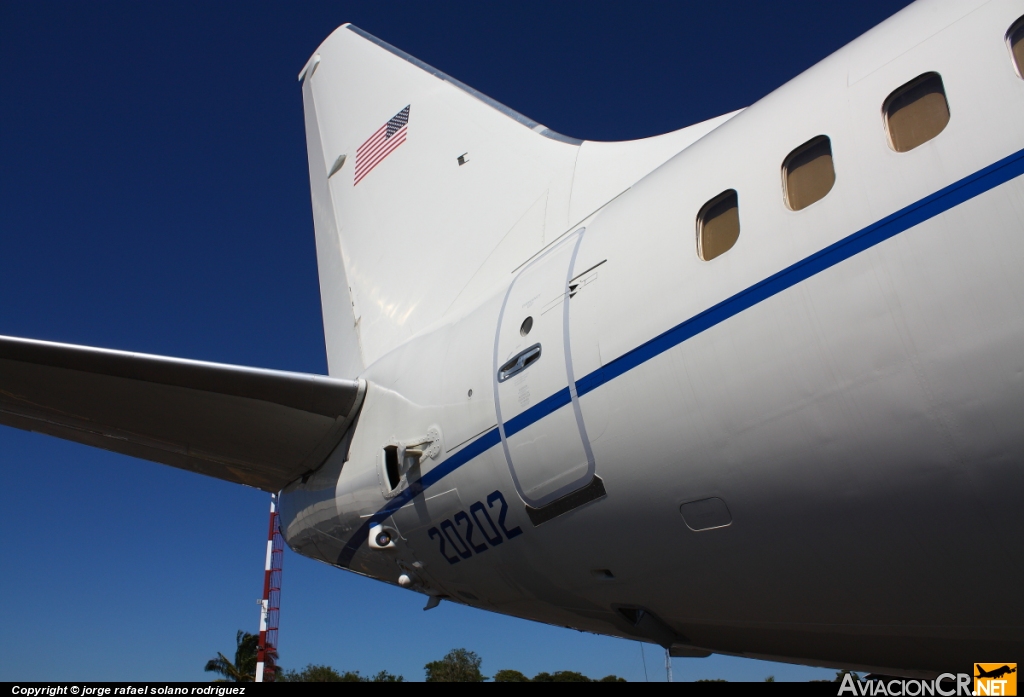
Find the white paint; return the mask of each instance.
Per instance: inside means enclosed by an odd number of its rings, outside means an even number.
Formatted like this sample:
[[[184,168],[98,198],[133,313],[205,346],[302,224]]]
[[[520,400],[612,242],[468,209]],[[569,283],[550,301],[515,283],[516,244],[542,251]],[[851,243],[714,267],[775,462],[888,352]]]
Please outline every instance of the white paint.
[[[512,616],[671,646],[675,656],[717,652],[906,675],[932,675],[965,658],[1024,651],[1024,604],[1019,600],[1024,524],[1024,177],[1014,178],[750,307],[553,411],[501,443],[494,429],[581,380],[685,321],[866,227],[1024,148],[1024,84],[1007,56],[1004,33],[1024,12],[1020,0],[918,2],[745,110],[658,137],[630,143],[592,143],[563,138],[346,25],[330,35],[301,73],[314,217],[330,374],[367,381],[356,425],[321,467],[283,492],[282,530],[294,550],[427,595],[433,608],[443,597]],[[942,134],[908,153],[896,153],[887,146],[880,106],[894,89],[930,70],[941,74],[952,116]],[[792,149],[823,133],[832,143],[837,181],[827,197],[796,213],[784,205],[780,165]],[[697,258],[695,216],[706,202],[728,188],[738,191],[741,232],[735,247],[709,263]],[[405,105],[411,106],[407,140],[355,187],[352,162],[327,181],[327,164],[357,147]],[[534,527],[525,509],[593,479],[580,475],[584,441],[607,495]],[[726,528],[690,530],[679,513],[680,504],[715,497],[725,502],[733,520]],[[409,468],[393,491],[384,468],[384,445],[415,445],[432,433],[433,453]],[[503,386],[493,378],[500,363],[535,342],[543,345],[542,359]],[[467,530],[472,518],[478,531],[469,546],[440,548],[443,530]],[[364,537],[371,524],[395,532],[387,549],[373,549]],[[455,470],[448,467],[481,437],[494,444]],[[507,534],[498,542],[479,515],[501,512]],[[536,320],[528,337],[516,333],[526,313]],[[998,560],[982,574],[969,560]]]
[[[520,449],[494,446],[426,491],[458,490],[457,506],[417,512],[418,497],[399,512],[404,537],[386,555],[361,544],[351,568],[393,584],[415,562],[426,571],[420,592],[450,596],[490,610],[586,630],[659,642],[667,624],[677,652],[708,650],[855,668],[926,674],[992,640],[1012,651],[1024,647],[1024,608],[1014,602],[998,622],[978,615],[971,598],[1014,597],[1020,556],[998,552],[1020,547],[1024,408],[1024,185],[1018,177],[752,307],[579,398],[606,497],[534,528],[528,520],[510,473],[529,472],[541,497],[580,457],[546,445],[576,432],[570,405],[519,432]],[[551,140],[446,81],[344,29],[325,41],[313,90],[325,153],[350,151],[395,111],[411,103],[410,138],[357,188],[338,177],[330,183],[345,266],[351,282],[369,390],[336,488],[339,522],[381,510],[377,453],[388,438],[402,440],[437,422],[452,438],[445,453],[500,421],[487,409],[495,366],[536,341],[544,345],[542,360],[497,390],[504,421],[558,391],[556,337],[539,324],[524,338],[515,331],[525,316],[561,306],[565,264],[530,281],[539,290],[512,298],[498,330],[499,309],[511,280],[587,218],[575,269],[592,269],[569,302],[571,365],[577,381],[670,328],[887,215],[1024,148],[1024,86],[1007,57],[1003,35],[1024,9],[1012,0],[964,3],[919,2],[743,111],[643,142],[574,144]],[[930,70],[941,74],[953,117],[941,135],[909,153],[897,154],[886,145],[880,105],[895,88]],[[509,500],[508,522],[524,534],[449,565],[430,531],[497,489]],[[822,133],[831,139],[838,178],[828,197],[797,213],[784,205],[780,164],[792,149]],[[741,233],[735,248],[709,263],[696,255],[695,216],[705,202],[730,187],[739,191]],[[720,497],[734,516],[727,528],[693,532],[678,514],[681,502]],[[992,553],[1001,561],[984,575],[949,560]],[[662,623],[629,625],[613,608],[645,607]],[[335,558],[358,526],[348,525],[345,535],[317,542]],[[497,364],[481,367],[498,332]],[[291,541],[320,533],[293,527]]]

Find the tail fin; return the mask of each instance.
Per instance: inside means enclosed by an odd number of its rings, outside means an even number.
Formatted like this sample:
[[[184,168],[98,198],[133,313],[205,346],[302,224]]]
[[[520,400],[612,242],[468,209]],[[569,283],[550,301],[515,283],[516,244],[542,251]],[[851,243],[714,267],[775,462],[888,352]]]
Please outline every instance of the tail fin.
[[[531,206],[542,199],[558,173],[569,187],[578,141],[562,138],[349,24],[337,29],[320,47],[301,75],[322,300],[330,374],[351,377],[442,315],[500,241]],[[530,230],[538,249],[543,243],[543,218]]]
[[[603,155],[594,160],[604,172],[588,180],[601,184],[577,197],[573,183],[582,141],[559,135],[351,25],[343,25],[323,43],[301,72],[309,165],[329,371],[332,376],[355,378],[364,368],[477,293],[507,279],[507,274],[578,221],[569,217],[588,214],[642,176],[700,136],[678,137],[698,127],[638,142],[639,148],[612,149],[630,161],[633,167],[618,168]],[[634,173],[628,182],[617,181],[616,171]]]

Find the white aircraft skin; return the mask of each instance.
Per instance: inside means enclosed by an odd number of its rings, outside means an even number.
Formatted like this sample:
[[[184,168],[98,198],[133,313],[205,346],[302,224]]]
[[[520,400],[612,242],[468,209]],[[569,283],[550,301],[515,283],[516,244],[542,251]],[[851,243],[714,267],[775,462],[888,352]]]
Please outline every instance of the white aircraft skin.
[[[353,27],[341,26],[322,44],[301,72],[329,376],[314,378],[338,403],[318,408],[316,447],[269,479],[238,464],[260,460],[257,447],[208,469],[199,448],[159,456],[163,435],[111,446],[99,435],[77,436],[55,420],[47,432],[273,490],[282,480],[281,511],[286,542],[299,554],[440,599],[555,625],[656,643],[680,657],[719,653],[906,675],[964,671],[973,660],[1015,660],[1024,650],[1024,560],[1024,82],[1006,37],[1024,14],[1021,0],[929,0],[915,3],[747,109],[661,136],[626,143],[595,143],[560,136]],[[920,75],[940,75],[951,118],[938,135],[905,153],[890,147],[882,112],[887,96]],[[253,398],[256,383],[277,409],[299,409],[276,390],[312,382],[303,376],[159,359],[171,376],[152,381],[194,390],[209,375],[232,377],[216,399]],[[836,183],[824,197],[800,211],[786,207],[781,171],[788,153],[822,134],[830,139]],[[696,217],[706,203],[728,189],[737,191],[740,233],[734,247],[710,261],[700,259]],[[364,142],[403,112],[406,139],[369,169]],[[0,383],[5,361],[43,362],[32,351],[93,351],[23,340],[0,345]],[[33,409],[0,401],[0,421],[23,428]],[[103,360],[122,361],[151,359],[105,351]]]
[[[1024,187],[1024,82],[1015,71],[1004,38],[1024,4],[995,2],[915,4],[739,114],[661,138],[667,162],[636,182],[610,182],[583,203],[576,193],[609,172],[578,174],[585,165],[605,169],[656,143],[582,144],[569,200],[551,185],[538,253],[514,255],[432,324],[388,352],[383,350],[428,303],[440,252],[389,249],[386,237],[346,238],[344,227],[362,228],[370,202],[354,198],[376,173],[353,187],[351,177],[331,186],[344,251],[377,264],[354,273],[405,276],[405,285],[352,293],[369,356],[366,399],[350,441],[317,474],[284,490],[287,542],[298,552],[379,579],[493,611],[588,631],[724,653],[894,672],[941,671],[985,655],[1018,655],[1024,646],[1024,608],[1019,591],[1024,490]],[[372,120],[335,135],[324,127],[351,86],[344,65],[366,65],[362,54],[375,48],[344,27],[321,45],[305,87],[307,120],[315,110],[326,145],[310,139],[312,184],[337,153],[352,152],[373,129]],[[881,117],[882,102],[894,89],[929,70],[942,75],[952,118],[942,135],[909,153],[889,148]],[[795,213],[784,205],[779,170],[787,152],[821,133],[832,139],[837,184],[823,200]],[[697,257],[694,219],[704,202],[730,187],[738,192],[742,233],[733,249],[708,263]],[[589,483],[596,471],[607,495],[535,526],[524,511]],[[969,200],[941,193],[934,210],[914,214],[913,206],[1008,157],[1014,163]],[[681,504],[713,497],[725,502],[732,524],[695,533],[680,515]],[[383,458],[387,444],[428,447],[436,438],[438,453],[403,461],[411,470],[392,493]],[[471,138],[447,134],[448,177],[467,174],[487,156]],[[411,142],[417,117],[431,117],[423,96],[402,94],[372,115],[380,123],[409,103]],[[541,359],[500,385],[494,376],[505,361],[535,343],[544,347]],[[413,196],[399,212],[376,213],[388,224],[415,229],[425,203]],[[660,620],[646,629],[629,623],[619,607],[644,608]],[[372,526],[392,533],[393,547],[374,550],[366,540]],[[891,223],[859,246],[856,237],[885,219]],[[354,374],[330,354],[331,373]],[[454,158],[466,150],[470,161],[461,173]],[[518,330],[528,315],[535,324],[526,337]]]

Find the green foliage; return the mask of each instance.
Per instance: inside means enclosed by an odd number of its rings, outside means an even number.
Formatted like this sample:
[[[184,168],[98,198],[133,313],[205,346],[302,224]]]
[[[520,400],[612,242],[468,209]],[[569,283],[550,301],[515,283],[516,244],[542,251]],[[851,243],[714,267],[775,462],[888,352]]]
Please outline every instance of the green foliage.
[[[765,678],[764,682],[772,682],[772,683],[776,681],[774,675],[770,675]]]
[[[723,679],[700,679],[695,681],[696,682],[700,683],[707,682],[728,682],[727,680]]]
[[[538,673],[532,680],[534,682],[593,682],[590,678],[578,672],[572,671],[558,671],[552,674],[545,672]]]
[[[305,668],[300,671],[291,670],[281,672],[277,677],[276,682],[358,682],[359,680],[346,679],[347,676],[352,675],[358,677],[358,673],[349,673],[342,675],[332,668],[325,665],[320,665],[308,664]]]
[[[480,672],[482,660],[476,653],[463,648],[452,650],[440,660],[425,664],[426,682],[482,682],[489,679]],[[405,678],[383,671],[371,676],[363,676],[358,671],[341,673],[326,665],[309,664],[301,670],[278,671],[276,682],[403,682]],[[540,672],[531,679],[518,670],[507,669],[496,672],[493,682],[626,682],[625,678],[609,675],[599,679],[594,679],[575,671]],[[239,631],[239,648],[243,646],[252,636]],[[221,670],[209,667],[215,663],[219,664],[216,659],[208,664],[207,670]],[[253,658],[253,673],[255,669],[255,658]],[[243,679],[252,680],[251,676]]]
[[[492,681],[497,682],[530,682],[530,680],[527,676],[520,672],[515,670],[506,669],[498,671],[494,676]]]
[[[850,674],[855,682],[862,681],[858,673],[851,671],[847,669],[842,670],[837,672],[834,682],[838,683],[842,682],[846,674]]]
[[[364,680],[364,682],[404,682],[404,677],[400,675],[397,676],[383,670],[373,676]]]
[[[479,671],[482,660],[475,652],[460,648],[451,650],[442,660],[431,662],[425,665],[426,677],[426,682],[484,682],[487,678]]]
[[[208,661],[204,669],[205,671],[219,673],[222,677],[213,682],[253,682],[255,678],[259,636],[239,630],[236,636],[236,650],[234,663],[228,660],[222,653],[218,652],[217,657]]]
[[[330,666],[309,664],[302,671],[286,671],[277,676],[277,682],[404,682],[404,677],[394,675],[383,670],[372,676],[362,676],[359,671],[340,673]]]
[[[493,678],[494,682],[627,682],[624,678],[613,675],[609,675],[597,680],[588,677],[576,671],[558,671],[554,673],[543,672],[539,673],[531,679],[519,671],[506,669],[497,672]]]

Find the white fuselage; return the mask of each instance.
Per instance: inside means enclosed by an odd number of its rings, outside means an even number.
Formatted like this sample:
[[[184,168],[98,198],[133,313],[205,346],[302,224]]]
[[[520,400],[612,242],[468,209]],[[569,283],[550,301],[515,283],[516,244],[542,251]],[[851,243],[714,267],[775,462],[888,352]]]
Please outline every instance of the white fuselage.
[[[489,610],[592,632],[638,638],[696,653],[698,649],[823,664],[923,672],[962,669],[968,660],[1009,660],[1024,647],[1024,561],[1024,87],[1003,37],[1024,10],[1020,3],[995,1],[949,11],[941,22],[923,10],[900,14],[715,129],[503,277],[468,310],[438,322],[366,368],[367,393],[358,424],[322,469],[285,490],[281,508],[289,545],[303,554],[380,579]],[[894,152],[887,140],[880,109],[891,91],[928,71],[941,74],[951,118],[939,136],[908,152]],[[830,138],[836,178],[828,195],[801,211],[784,204],[780,168],[789,151],[820,134]],[[738,192],[740,235],[733,249],[708,262],[697,256],[695,219],[703,204],[729,188]],[[541,355],[508,379],[498,380],[503,364],[537,344]],[[394,547],[373,549],[366,538],[374,525],[394,533]],[[387,447],[399,458],[397,487],[389,480]]]

